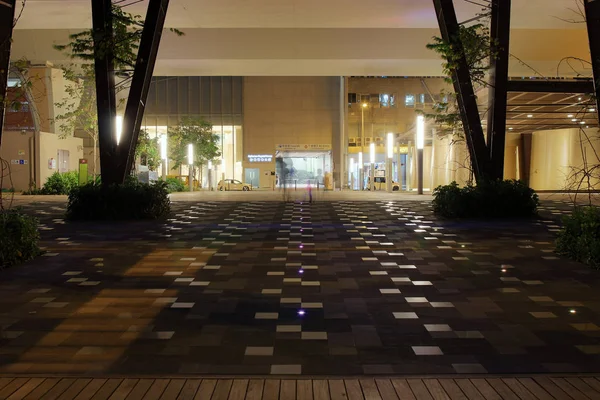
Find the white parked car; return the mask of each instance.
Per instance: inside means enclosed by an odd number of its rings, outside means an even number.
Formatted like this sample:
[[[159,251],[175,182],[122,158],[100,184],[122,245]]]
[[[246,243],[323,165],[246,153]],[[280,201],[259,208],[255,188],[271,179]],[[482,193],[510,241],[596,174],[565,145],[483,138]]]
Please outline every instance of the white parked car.
[[[218,182],[217,190],[222,191],[248,191],[252,190],[252,185],[244,183],[238,180],[232,179],[226,179]]]

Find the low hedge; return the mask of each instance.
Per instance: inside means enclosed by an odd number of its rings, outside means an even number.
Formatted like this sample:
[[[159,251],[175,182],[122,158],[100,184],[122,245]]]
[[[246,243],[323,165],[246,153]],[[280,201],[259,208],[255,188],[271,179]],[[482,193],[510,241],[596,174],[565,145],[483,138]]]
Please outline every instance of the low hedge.
[[[67,218],[73,220],[126,220],[159,219],[166,218],[170,213],[170,201],[168,195],[167,185],[164,181],[151,184],[141,183],[134,179],[128,180],[125,184],[105,186],[96,182],[92,182],[85,185],[76,187],[70,192],[67,207]]]
[[[72,189],[79,186],[79,176],[77,171],[64,172],[66,173],[55,172],[48,178],[41,189],[32,188],[27,191],[23,192],[23,195],[68,195]]]
[[[524,182],[515,180],[506,180],[502,181],[490,181],[481,183],[475,186],[470,185],[460,188],[456,182],[452,182],[450,185],[440,186],[435,189],[433,193],[434,199],[432,203],[435,214],[448,218],[523,218],[535,216],[539,202],[538,197],[534,190],[527,186]]]
[[[572,259],[589,265],[595,268],[600,268],[600,211],[599,207],[587,206],[576,208],[571,215],[563,218],[563,227],[559,233],[556,242],[556,252]]]
[[[187,186],[185,184],[181,179],[174,177],[167,177],[165,181],[167,185],[167,189],[169,193],[180,192],[181,192],[185,191]]]
[[[27,215],[19,209],[9,209],[7,210],[0,210],[0,268],[5,268],[13,266],[29,260],[40,254],[40,250],[38,246],[39,234],[37,226],[38,222],[36,218]]]

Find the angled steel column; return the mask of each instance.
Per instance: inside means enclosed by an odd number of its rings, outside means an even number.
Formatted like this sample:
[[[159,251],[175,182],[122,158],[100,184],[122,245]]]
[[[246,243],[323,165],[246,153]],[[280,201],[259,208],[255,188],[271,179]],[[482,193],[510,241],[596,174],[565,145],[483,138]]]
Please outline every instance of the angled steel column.
[[[590,49],[593,73],[594,81],[594,86],[596,102],[596,111],[600,110],[600,0],[584,0],[584,4]],[[600,123],[600,112],[598,112],[599,121]]]
[[[170,0],[150,0],[148,7],[132,81],[123,122],[123,129],[119,151],[119,161],[118,168],[119,178],[123,181],[131,172],[135,158],[135,151],[145,108],[148,93],[153,73],[167,10]]]
[[[5,100],[7,93],[7,87],[9,71],[11,44],[12,44],[12,35],[14,23],[16,4],[16,0],[0,0],[0,146],[1,144],[6,103]]]
[[[92,0],[92,14],[95,66],[95,78],[97,102],[99,146],[102,183],[106,185],[119,182],[116,166],[117,162],[116,133],[116,111],[114,65],[114,57],[111,44],[113,35],[112,14],[111,0]]]
[[[454,89],[456,93],[466,139],[475,174],[476,180],[479,181],[490,176],[490,159],[477,106],[476,99],[468,68],[466,56],[459,57],[457,68],[453,71],[452,78]],[[457,52],[464,53],[462,43],[460,39],[460,32],[452,0],[433,0],[440,29],[443,40],[451,44]]]
[[[490,153],[492,168],[492,177],[496,179],[503,179],[506,130],[507,93],[509,58],[510,27],[511,11],[511,0],[492,0],[491,5],[491,31],[490,29],[492,55],[491,59],[487,137],[487,143]]]

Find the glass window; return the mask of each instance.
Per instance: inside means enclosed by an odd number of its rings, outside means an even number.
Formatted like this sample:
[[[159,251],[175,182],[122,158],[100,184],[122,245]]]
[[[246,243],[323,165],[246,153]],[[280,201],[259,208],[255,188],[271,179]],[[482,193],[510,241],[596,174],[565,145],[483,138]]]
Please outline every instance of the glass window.
[[[411,108],[415,106],[415,95],[411,94],[407,94],[405,97],[405,106],[407,107],[411,107]]]
[[[380,94],[379,97],[379,102],[381,107],[389,107],[390,105],[390,95],[388,94]]]
[[[390,104],[390,107],[396,107],[395,95],[393,94],[391,95],[390,96],[389,100]]]
[[[357,94],[355,93],[348,93],[348,103],[357,103]]]
[[[419,102],[420,104],[424,104],[425,102],[425,98],[426,98],[425,94],[420,94],[419,97]]]

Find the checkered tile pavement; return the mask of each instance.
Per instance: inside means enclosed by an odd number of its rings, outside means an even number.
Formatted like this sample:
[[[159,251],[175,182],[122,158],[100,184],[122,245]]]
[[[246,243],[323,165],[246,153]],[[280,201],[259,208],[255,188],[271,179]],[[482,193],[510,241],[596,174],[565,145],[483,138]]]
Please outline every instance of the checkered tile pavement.
[[[569,211],[562,202],[545,202],[540,221],[440,221],[432,215],[429,202],[334,202],[174,203],[175,216],[167,222],[95,223],[69,223],[62,220],[63,205],[41,204],[26,207],[40,218],[45,255],[23,266],[1,272],[0,294],[0,372],[60,373],[328,375],[393,374],[600,372],[600,309],[598,272],[556,256],[552,244],[559,217]]]

